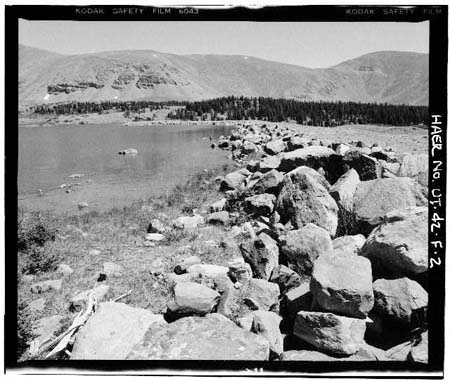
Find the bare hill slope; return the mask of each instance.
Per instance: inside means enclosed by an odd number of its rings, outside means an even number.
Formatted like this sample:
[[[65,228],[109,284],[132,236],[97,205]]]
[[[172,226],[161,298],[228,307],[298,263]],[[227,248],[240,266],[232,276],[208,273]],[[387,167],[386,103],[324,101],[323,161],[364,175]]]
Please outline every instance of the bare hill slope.
[[[386,102],[396,104],[428,105],[428,55],[404,52],[379,52],[368,54],[327,69],[313,69],[250,57],[233,55],[177,55],[152,51],[123,51],[76,55],[61,55],[21,45],[19,49],[19,103],[23,104],[77,100],[81,101],[150,99],[155,101],[168,100],[196,100],[229,95],[281,97],[303,100],[335,100],[369,102]]]

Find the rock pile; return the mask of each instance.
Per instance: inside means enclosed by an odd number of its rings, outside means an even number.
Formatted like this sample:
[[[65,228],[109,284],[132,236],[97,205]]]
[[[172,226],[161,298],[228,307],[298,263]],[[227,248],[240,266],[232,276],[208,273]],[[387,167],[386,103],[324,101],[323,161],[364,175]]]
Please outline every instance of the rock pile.
[[[203,224],[213,224],[229,232],[238,246],[241,255],[226,266],[203,262],[191,253],[179,261],[167,277],[173,284],[173,298],[167,304],[165,316],[156,316],[147,311],[112,303],[104,303],[76,338],[73,357],[80,359],[106,358],[152,360],[158,359],[229,360],[350,361],[399,360],[427,363],[427,224],[426,191],[415,179],[427,169],[422,158],[406,155],[401,156],[379,147],[361,148],[362,144],[310,141],[289,128],[243,125],[229,137],[221,137],[217,146],[230,151],[233,158],[242,168],[223,177],[219,183],[225,197],[209,206],[209,214],[178,218],[172,225],[177,229],[194,229]],[[164,231],[154,220],[148,233],[164,235]],[[105,263],[105,272],[120,272],[120,268]],[[100,322],[117,322],[117,329],[111,329]],[[399,345],[406,349],[400,357],[394,349]]]

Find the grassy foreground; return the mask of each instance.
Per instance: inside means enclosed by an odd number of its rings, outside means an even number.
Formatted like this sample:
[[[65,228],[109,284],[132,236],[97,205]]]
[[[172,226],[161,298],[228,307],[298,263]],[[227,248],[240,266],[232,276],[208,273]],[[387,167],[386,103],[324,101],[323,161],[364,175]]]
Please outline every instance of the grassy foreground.
[[[237,247],[228,240],[226,229],[210,225],[194,231],[172,231],[167,235],[167,240],[152,247],[145,244],[145,237],[150,220],[156,218],[167,225],[178,216],[189,215],[194,211],[202,212],[212,203],[223,197],[219,192],[215,178],[232,171],[236,164],[230,163],[214,170],[200,172],[192,177],[185,183],[153,199],[140,200],[127,207],[110,209],[106,211],[84,210],[70,214],[61,214],[20,209],[18,213],[18,336],[19,346],[17,356],[23,360],[27,359],[27,342],[33,339],[33,324],[40,318],[55,315],[62,315],[62,324],[56,335],[68,327],[78,312],[69,312],[70,300],[79,293],[93,288],[105,262],[112,262],[123,267],[123,275],[109,276],[103,284],[110,285],[109,301],[132,290],[130,294],[120,301],[129,305],[148,309],[155,313],[164,313],[171,293],[171,285],[165,273],[171,273],[178,260],[187,255],[198,255],[205,263],[224,264],[239,253]],[[63,279],[61,290],[35,294],[31,292],[31,285],[42,280]],[[44,308],[38,311],[27,308],[30,303],[41,298],[45,300]],[[72,274],[63,276],[57,269],[60,264],[66,264],[74,270]]]

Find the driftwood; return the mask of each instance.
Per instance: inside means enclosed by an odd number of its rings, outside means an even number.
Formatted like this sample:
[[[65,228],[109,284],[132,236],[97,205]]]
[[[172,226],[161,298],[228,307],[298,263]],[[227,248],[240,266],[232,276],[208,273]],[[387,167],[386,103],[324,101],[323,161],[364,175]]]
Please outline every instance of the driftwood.
[[[78,314],[69,328],[47,344],[41,345],[37,352],[31,357],[34,358],[38,357],[53,347],[54,347],[52,351],[44,357],[47,359],[57,354],[57,353],[67,351],[67,346],[78,329],[86,323],[91,314],[95,312],[97,305],[97,301],[93,294],[93,291],[91,291],[86,311],[82,311]]]
[[[116,302],[130,295],[132,291],[132,289],[130,289],[130,290],[123,294],[111,301]]]

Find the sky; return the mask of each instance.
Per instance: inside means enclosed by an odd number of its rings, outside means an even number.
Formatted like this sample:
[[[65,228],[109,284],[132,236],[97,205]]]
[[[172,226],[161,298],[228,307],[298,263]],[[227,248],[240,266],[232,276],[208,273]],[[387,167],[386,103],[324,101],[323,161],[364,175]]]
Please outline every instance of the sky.
[[[155,22],[151,21],[129,22],[31,21],[19,20],[19,43],[64,54],[92,53],[101,51],[147,49],[176,54],[234,54],[252,56],[264,59],[314,68],[331,66],[367,53],[384,50],[392,50],[428,53],[429,45],[429,23],[375,22],[333,22],[329,23],[311,22],[275,22],[271,23],[257,22]]]

